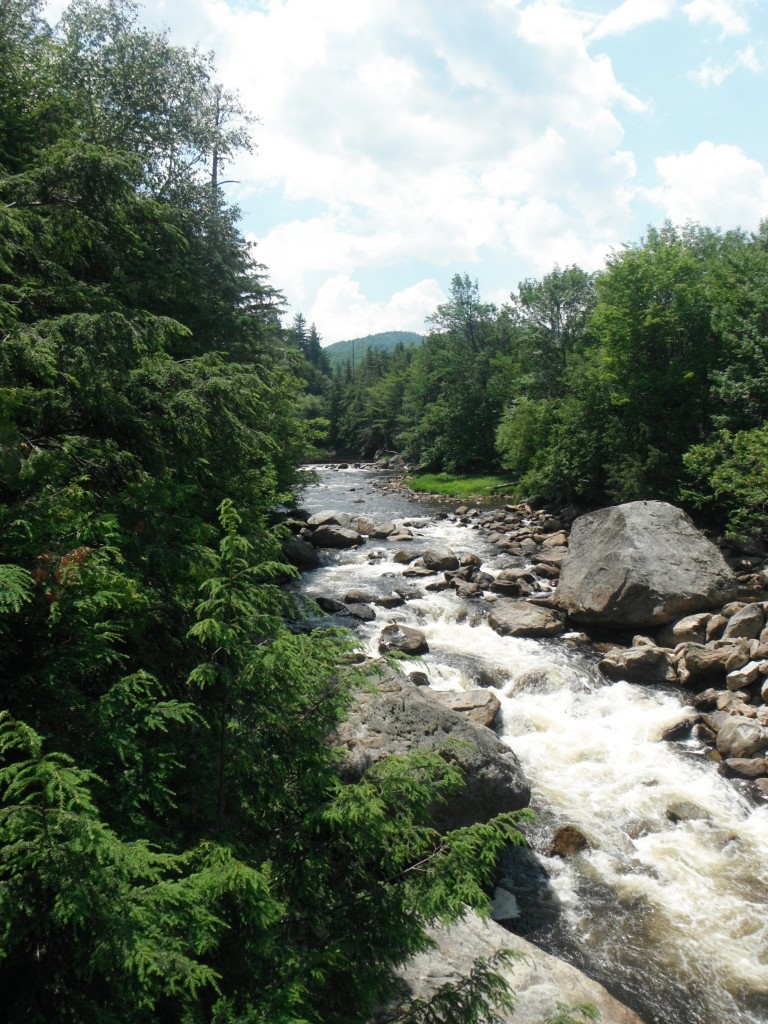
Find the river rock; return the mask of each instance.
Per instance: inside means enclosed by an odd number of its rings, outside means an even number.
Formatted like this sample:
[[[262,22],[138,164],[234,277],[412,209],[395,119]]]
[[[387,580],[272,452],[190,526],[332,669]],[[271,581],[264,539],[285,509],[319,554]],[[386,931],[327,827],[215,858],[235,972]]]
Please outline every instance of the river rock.
[[[693,612],[720,606],[737,592],[737,581],[718,549],[699,532],[682,510],[661,501],[636,501],[580,516],[573,524],[568,552],[556,594],[556,603],[577,622],[619,627],[633,626],[659,626]]]
[[[764,777],[768,774],[768,760],[764,758],[726,758],[723,762],[723,768],[726,774],[735,775],[742,778],[753,779]]]
[[[316,528],[322,526],[330,526],[349,527],[352,518],[350,514],[331,510],[326,510],[312,515],[307,520],[307,525],[311,528]]]
[[[556,1016],[559,1004],[592,1003],[599,1009],[601,1024],[644,1024],[640,1018],[576,968],[544,952],[520,936],[512,933],[492,921],[485,921],[469,910],[459,921],[450,926],[435,926],[428,931],[436,947],[414,957],[396,972],[402,987],[402,996],[398,1001],[375,1014],[367,1024],[388,1024],[399,1019],[414,999],[427,1002],[446,981],[455,983],[467,978],[475,960],[491,958],[502,949],[511,949],[518,958],[498,971],[517,995],[515,1010],[498,1013],[499,1024],[539,1024]]]
[[[705,612],[699,612],[685,617],[665,627],[656,634],[658,646],[675,648],[678,644],[689,642],[703,644],[707,639],[707,625],[713,617],[711,613]]]
[[[740,715],[729,715],[718,730],[716,743],[718,752],[725,758],[749,758],[758,753],[768,749],[768,729],[764,728],[757,723]]]
[[[685,644],[677,651],[679,680],[686,684],[698,685],[703,681],[711,681],[724,683],[725,677],[728,673],[742,667],[750,660],[748,648],[744,640],[734,640],[730,641],[716,641],[708,645],[692,644]]]
[[[431,695],[440,702],[455,711],[466,716],[469,720],[490,728],[493,724],[501,706],[498,697],[487,689],[474,689],[466,691],[442,691],[432,690]]]
[[[376,616],[375,610],[367,604],[356,602],[350,602],[346,604],[345,609],[347,614],[361,621],[368,622],[375,620]]]
[[[742,689],[750,686],[760,678],[761,674],[761,662],[754,661],[750,661],[740,668],[729,672],[726,677],[726,685],[728,689],[732,691]]]
[[[764,613],[761,604],[748,604],[730,617],[722,635],[723,639],[732,638],[738,638],[755,639],[759,637],[762,631],[764,623]]]
[[[547,851],[547,856],[557,856],[563,858],[573,856],[589,846],[588,840],[580,830],[574,825],[566,825],[557,829],[551,841]]]
[[[530,799],[530,788],[515,754],[489,729],[478,725],[436,700],[428,688],[415,686],[405,677],[393,672],[385,674],[376,691],[359,690],[346,720],[339,725],[333,740],[346,750],[341,773],[346,781],[358,781],[369,767],[390,754],[404,754],[414,750],[438,750],[446,760],[459,766],[464,772],[465,786],[431,810],[435,827],[443,831],[490,820],[496,814],[526,807]]]
[[[564,616],[557,610],[532,604],[524,600],[501,599],[494,604],[493,610],[489,616],[488,623],[494,631],[503,636],[539,637],[556,636],[565,630]]]
[[[379,652],[383,654],[392,651],[398,651],[410,655],[417,655],[427,653],[429,649],[427,641],[423,633],[415,628],[395,623],[385,627],[380,635],[378,646]]]
[[[283,541],[282,546],[283,555],[290,564],[302,570],[311,570],[321,565],[320,557],[312,544],[298,537],[289,537]]]
[[[435,572],[459,570],[459,559],[451,548],[447,546],[442,545],[430,548],[425,551],[422,556],[422,560],[425,567]]]
[[[612,681],[622,680],[635,683],[676,683],[678,678],[670,650],[644,644],[625,649],[619,649],[608,652],[599,663],[600,670]]]
[[[313,530],[311,541],[314,547],[343,549],[357,546],[364,543],[365,539],[361,534],[348,528],[331,525],[322,525]]]

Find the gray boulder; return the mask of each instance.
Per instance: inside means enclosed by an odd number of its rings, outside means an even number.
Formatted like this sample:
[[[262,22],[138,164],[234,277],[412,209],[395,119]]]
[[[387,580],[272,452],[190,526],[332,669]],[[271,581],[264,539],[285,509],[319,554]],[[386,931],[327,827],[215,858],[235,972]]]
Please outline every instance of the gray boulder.
[[[516,756],[491,730],[474,724],[463,715],[443,705],[424,687],[418,687],[398,673],[388,672],[378,684],[377,691],[360,690],[345,721],[339,725],[333,740],[346,751],[342,771],[345,781],[358,781],[369,767],[391,754],[405,754],[414,750],[437,750],[447,761],[457,764],[464,772],[465,786],[432,810],[435,828],[446,830],[487,821],[498,813],[521,809],[529,804],[530,789]]]
[[[717,548],[700,533],[681,509],[661,501],[637,501],[600,510],[578,518],[573,524],[568,552],[554,600],[576,622],[618,627],[659,626],[692,612],[720,606],[737,592],[737,579]]]
[[[727,717],[717,732],[717,749],[724,759],[746,759],[751,758],[756,754],[768,749],[768,729],[764,728],[754,721],[739,715],[733,715]]]
[[[658,683],[675,683],[678,679],[671,651],[648,645],[610,651],[602,658],[599,664],[601,670],[611,681],[622,680],[629,682],[653,684]]]
[[[501,1024],[539,1024],[556,1016],[559,1004],[593,1003],[599,1009],[601,1024],[643,1024],[641,1018],[615,999],[598,983],[591,980],[576,968],[544,952],[520,936],[510,932],[492,921],[485,921],[469,910],[458,922],[448,927],[434,927],[429,931],[436,948],[415,956],[397,971],[402,990],[400,999],[374,1015],[367,1024],[385,1024],[398,1020],[410,1002],[418,998],[426,1003],[445,982],[458,982],[467,977],[475,960],[491,958],[502,949],[510,949],[520,956],[510,966],[500,968],[500,972],[517,996],[514,1011],[503,1011],[497,1016]]]
[[[365,537],[353,530],[343,527],[331,525],[323,525],[314,529],[311,539],[312,544],[316,547],[341,549],[355,547],[365,542]]]
[[[415,655],[427,653],[429,649],[427,641],[423,633],[415,628],[400,624],[392,624],[385,627],[380,634],[378,648],[380,653],[384,654],[393,651],[399,651],[406,654]]]
[[[425,551],[422,556],[422,560],[425,567],[435,572],[459,570],[459,559],[451,548],[447,546],[436,546]]]
[[[283,553],[287,561],[298,569],[309,570],[319,567],[321,563],[319,556],[313,545],[298,537],[289,537],[283,541],[282,546]]]
[[[524,600],[501,599],[495,603],[488,620],[489,624],[494,631],[503,636],[524,637],[540,637],[555,636],[565,631],[564,615],[554,609],[530,603]]]
[[[349,527],[352,518],[350,514],[331,510],[326,510],[312,515],[307,520],[307,525],[311,528],[330,525],[334,526]]]

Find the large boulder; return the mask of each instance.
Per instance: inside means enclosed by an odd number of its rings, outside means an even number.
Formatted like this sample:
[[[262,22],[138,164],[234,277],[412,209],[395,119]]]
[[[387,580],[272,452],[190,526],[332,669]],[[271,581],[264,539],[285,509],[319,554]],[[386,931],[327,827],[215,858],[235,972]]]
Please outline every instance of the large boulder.
[[[344,549],[358,546],[364,542],[365,538],[356,531],[344,527],[331,525],[322,525],[313,530],[311,541],[315,547]]]
[[[422,556],[422,560],[425,567],[433,571],[450,571],[459,569],[459,559],[451,548],[447,546],[441,545],[427,549]]]
[[[444,983],[464,980],[478,958],[490,959],[502,949],[512,950],[517,955],[513,963],[498,969],[518,998],[513,1011],[500,1011],[497,1019],[503,1024],[540,1024],[557,1016],[558,1004],[593,1003],[599,1011],[602,1024],[644,1024],[640,1018],[608,993],[606,989],[566,962],[559,960],[492,921],[485,921],[472,912],[467,912],[462,919],[449,927],[434,926],[430,931],[436,947],[414,957],[397,970],[401,988],[400,998],[374,1015],[368,1024],[385,1024],[398,1020],[414,998],[426,1003]]]
[[[442,831],[489,820],[496,814],[526,807],[530,799],[530,788],[515,754],[489,729],[476,725],[465,716],[443,705],[433,698],[426,687],[418,687],[399,673],[391,671],[384,673],[375,690],[363,689],[359,691],[347,717],[339,726],[333,740],[345,750],[342,772],[345,781],[357,782],[369,767],[391,754],[405,754],[414,750],[436,750],[448,761],[457,764],[464,772],[465,786],[433,809],[434,825]]]
[[[622,680],[630,682],[651,684],[660,683],[676,683],[678,677],[673,663],[672,652],[668,650],[649,645],[642,645],[626,649],[609,651],[600,661],[599,668],[612,681]]]
[[[682,510],[661,501],[637,501],[600,510],[578,518],[573,524],[569,548],[555,596],[556,603],[576,622],[617,627],[651,627],[665,624],[689,613],[719,606],[736,594],[738,586],[736,578],[717,548],[698,531]]]

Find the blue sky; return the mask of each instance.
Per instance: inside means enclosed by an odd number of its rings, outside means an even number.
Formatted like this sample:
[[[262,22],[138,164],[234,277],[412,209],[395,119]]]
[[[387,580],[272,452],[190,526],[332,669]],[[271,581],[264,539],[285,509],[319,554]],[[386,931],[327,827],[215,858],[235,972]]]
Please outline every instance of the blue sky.
[[[609,251],[640,239],[647,225],[695,220],[713,227],[755,229],[768,212],[768,3],[761,0],[202,0],[148,0],[141,12],[146,25],[168,28],[172,41],[215,51],[220,82],[240,92],[245,105],[261,119],[254,129],[255,152],[230,167],[229,198],[243,210],[242,226],[291,308],[316,324],[326,343],[386,330],[424,330],[424,319],[445,299],[455,272],[477,279],[484,299],[502,304],[524,277],[540,278],[558,264],[598,269]],[[49,17],[55,21],[66,0],[50,0]]]

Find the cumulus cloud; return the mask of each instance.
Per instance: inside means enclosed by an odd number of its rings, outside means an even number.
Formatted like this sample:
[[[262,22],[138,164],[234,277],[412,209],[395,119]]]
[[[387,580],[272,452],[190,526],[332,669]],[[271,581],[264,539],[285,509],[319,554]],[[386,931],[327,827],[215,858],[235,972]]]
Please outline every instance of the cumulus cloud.
[[[677,224],[691,220],[714,226],[731,227],[740,226],[748,230],[756,228],[762,218],[768,216],[768,173],[763,165],[747,156],[738,146],[701,142],[691,153],[663,157],[656,160],[656,169],[662,184],[647,192],[647,197],[662,208],[665,216]]]
[[[320,324],[333,324],[332,332],[325,331],[323,340],[326,344],[390,330],[411,330],[421,333],[425,331],[425,318],[433,313],[438,305],[446,301],[446,296],[435,279],[425,279],[394,294],[385,302],[373,302],[366,298],[359,283],[346,275],[335,275],[323,283],[307,316],[308,321]]]
[[[749,30],[749,22],[746,16],[746,5],[743,0],[691,0],[681,8],[693,23],[710,22],[717,26],[721,31],[721,37],[731,35],[746,34]]]

